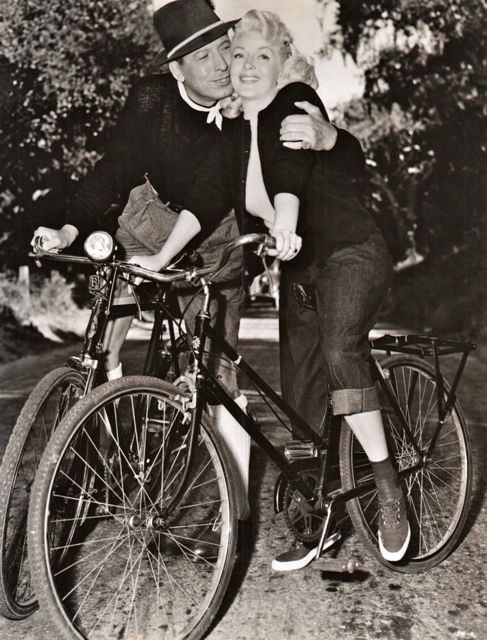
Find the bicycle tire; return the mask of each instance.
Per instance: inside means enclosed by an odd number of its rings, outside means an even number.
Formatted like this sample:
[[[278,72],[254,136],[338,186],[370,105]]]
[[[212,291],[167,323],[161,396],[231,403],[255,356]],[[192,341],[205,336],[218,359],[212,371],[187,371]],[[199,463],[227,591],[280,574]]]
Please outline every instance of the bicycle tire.
[[[83,390],[84,380],[80,373],[69,367],[59,367],[50,372],[41,379],[30,393],[18,417],[9,439],[0,467],[0,613],[5,617],[12,619],[22,619],[27,617],[37,609],[37,601],[31,588],[26,549],[26,526],[28,497],[41,454],[53,429],[57,426],[67,409]]]
[[[145,376],[129,376],[98,387],[74,406],[54,434],[42,458],[32,491],[29,512],[29,547],[34,584],[43,610],[62,637],[79,639],[151,637],[192,640],[202,638],[211,625],[222,603],[236,557],[237,508],[236,485],[228,453],[206,420],[200,424],[200,434],[190,461],[191,473],[177,502],[175,490],[188,448],[190,409],[185,408],[183,395],[180,389],[160,380]],[[85,499],[93,504],[90,516],[62,564],[56,565],[56,540],[50,537],[50,524],[57,525],[56,501],[72,497],[69,491],[70,479],[63,476],[63,468],[73,456],[78,458],[77,447],[79,442],[91,442],[93,454],[88,463],[97,479],[97,488]],[[197,556],[193,550],[200,531],[211,524],[218,537],[216,560],[211,561]],[[110,442],[105,447],[98,438],[100,420],[105,424]]]
[[[457,401],[445,420],[430,456],[419,469],[405,477],[404,486],[411,532],[411,543],[404,559],[398,563],[389,563],[381,557],[377,544],[377,525],[378,513],[375,489],[347,503],[349,514],[355,529],[366,547],[384,564],[392,570],[407,573],[415,573],[432,568],[449,556],[463,538],[466,528],[471,499],[473,473],[470,440],[461,408]],[[437,386],[434,368],[420,358],[406,355],[388,357],[380,364],[421,451],[425,451],[437,422]],[[340,439],[340,459],[343,488],[351,489],[373,477],[371,467],[363,451],[349,428],[343,424]],[[413,449],[393,410],[386,399],[382,397],[381,406],[389,449],[399,471],[417,462]],[[450,387],[445,383],[445,398]]]

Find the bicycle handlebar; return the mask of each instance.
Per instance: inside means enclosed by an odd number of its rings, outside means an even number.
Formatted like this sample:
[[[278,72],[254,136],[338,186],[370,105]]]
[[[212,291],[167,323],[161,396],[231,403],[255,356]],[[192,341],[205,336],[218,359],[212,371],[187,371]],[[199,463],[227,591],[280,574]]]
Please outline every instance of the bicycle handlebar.
[[[257,245],[255,252],[260,256],[266,249],[275,248],[275,239],[267,234],[259,234],[255,233],[240,236],[227,244],[216,264],[210,267],[191,267],[187,269],[167,268],[158,273],[131,263],[115,260],[109,260],[97,263],[88,257],[57,253],[39,250],[35,252],[29,252],[28,256],[37,259],[46,259],[68,263],[89,265],[98,264],[106,264],[112,266],[117,266],[130,275],[162,283],[172,283],[184,281],[191,281],[217,272],[226,264],[232,251],[239,247],[253,244]]]

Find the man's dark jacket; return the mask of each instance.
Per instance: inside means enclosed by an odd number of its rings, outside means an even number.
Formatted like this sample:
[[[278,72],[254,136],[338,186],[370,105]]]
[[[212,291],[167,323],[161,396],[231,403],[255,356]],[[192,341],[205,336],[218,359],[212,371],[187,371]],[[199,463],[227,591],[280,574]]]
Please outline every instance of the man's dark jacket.
[[[124,204],[131,189],[143,182],[145,173],[158,192],[161,200],[180,207],[184,205],[186,196],[196,179],[199,167],[204,165],[208,152],[220,139],[220,132],[214,123],[206,124],[207,113],[193,109],[181,98],[176,81],[168,73],[142,78],[134,87],[128,98],[104,155],[84,182],[67,214],[66,222],[77,227],[82,237],[102,225],[102,215],[113,204]],[[336,145],[331,156],[326,151],[320,155],[339,170],[347,167],[347,174],[360,180],[364,164],[362,151],[358,142],[350,133],[340,129]]]

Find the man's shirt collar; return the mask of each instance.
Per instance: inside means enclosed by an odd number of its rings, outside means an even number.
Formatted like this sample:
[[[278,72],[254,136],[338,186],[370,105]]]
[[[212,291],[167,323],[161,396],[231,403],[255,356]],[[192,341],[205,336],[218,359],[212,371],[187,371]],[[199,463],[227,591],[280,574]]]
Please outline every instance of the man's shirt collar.
[[[210,125],[213,121],[218,128],[218,130],[222,130],[222,121],[221,106],[219,100],[215,105],[208,107],[200,105],[190,98],[186,90],[183,82],[177,81],[179,92],[182,98],[189,106],[195,110],[208,113],[206,121]]]

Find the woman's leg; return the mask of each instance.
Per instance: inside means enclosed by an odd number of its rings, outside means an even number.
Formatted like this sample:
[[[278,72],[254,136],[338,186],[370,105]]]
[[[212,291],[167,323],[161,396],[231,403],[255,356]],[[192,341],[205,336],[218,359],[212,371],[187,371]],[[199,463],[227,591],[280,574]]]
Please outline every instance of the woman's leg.
[[[389,454],[380,410],[373,410],[365,412],[344,416],[345,420],[352,430],[355,436],[364,450],[370,462],[379,462],[387,458]]]
[[[280,288],[279,333],[281,391],[284,399],[317,433],[322,425],[328,402],[327,372],[321,355],[320,344],[319,318],[314,305],[314,286],[311,282],[311,274],[305,269],[297,271],[285,263],[281,265],[282,273]]]
[[[373,327],[381,301],[387,290],[389,282],[390,264],[380,239],[372,237],[364,244],[344,249],[333,254],[317,275],[316,285],[323,355],[327,366],[331,392],[331,403],[334,414],[343,416],[361,445],[372,465],[377,488],[381,516],[379,524],[379,545],[383,556],[390,561],[399,561],[403,556],[409,543],[410,532],[404,499],[396,470],[389,456],[377,391],[370,365],[370,351],[368,341],[369,330]]]

